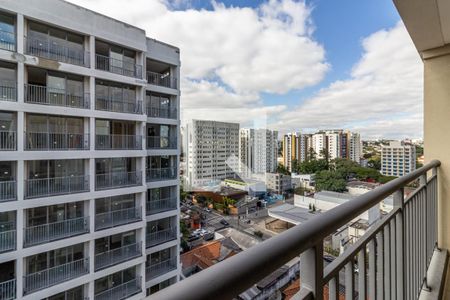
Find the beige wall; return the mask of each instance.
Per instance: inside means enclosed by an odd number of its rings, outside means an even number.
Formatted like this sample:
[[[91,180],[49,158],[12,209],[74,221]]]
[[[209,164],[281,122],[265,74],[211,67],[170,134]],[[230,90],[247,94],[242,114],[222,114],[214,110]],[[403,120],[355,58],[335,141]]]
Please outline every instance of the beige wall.
[[[428,51],[423,53],[424,61],[424,140],[425,158],[427,162],[434,159],[439,159],[442,164],[439,170],[439,197],[438,214],[439,234],[438,238],[439,246],[450,250],[450,190],[449,186],[450,180],[450,46]]]

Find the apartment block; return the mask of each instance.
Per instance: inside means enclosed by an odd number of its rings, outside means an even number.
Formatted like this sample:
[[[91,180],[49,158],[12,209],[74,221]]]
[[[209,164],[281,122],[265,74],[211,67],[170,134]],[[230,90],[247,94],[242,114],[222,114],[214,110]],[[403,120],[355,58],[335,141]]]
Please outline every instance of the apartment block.
[[[268,191],[281,195],[287,193],[291,188],[292,190],[292,181],[291,176],[279,173],[266,173],[266,187]]]
[[[347,130],[338,129],[336,130],[327,130],[318,132],[312,135],[311,142],[312,140],[311,147],[315,153],[317,158],[325,159],[325,152],[330,160],[338,158],[342,158],[351,160],[360,163],[362,152],[362,148],[360,134],[355,132],[351,132]]]
[[[239,170],[239,124],[205,120],[191,120],[186,126],[186,148],[187,152],[186,165],[186,183],[190,189],[192,188],[215,183],[226,178],[234,178]]]
[[[21,299],[141,299],[179,280],[179,181],[177,168],[179,160],[179,49],[147,37],[143,30],[64,1],[56,0],[28,1],[24,0],[0,1],[0,283],[0,300]]]
[[[282,147],[283,165],[290,171],[292,171],[292,164],[294,160],[301,162],[307,160],[309,150],[312,146],[312,142],[311,135],[307,134],[295,133],[289,133],[283,136],[282,145],[283,149]]]
[[[403,176],[415,170],[416,168],[416,154],[415,145],[407,142],[401,141],[392,141],[387,145],[382,145],[381,150],[381,174],[388,176]]]
[[[278,140],[278,132],[266,129],[262,129],[242,128],[239,133],[239,156],[241,164],[240,165],[240,173],[244,176],[248,178],[253,174],[263,174],[267,172],[271,173],[275,172],[277,168]]]

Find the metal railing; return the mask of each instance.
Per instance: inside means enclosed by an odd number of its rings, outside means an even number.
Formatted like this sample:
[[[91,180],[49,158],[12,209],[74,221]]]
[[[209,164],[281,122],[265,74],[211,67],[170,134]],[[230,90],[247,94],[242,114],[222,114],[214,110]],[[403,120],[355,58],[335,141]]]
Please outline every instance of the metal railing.
[[[177,168],[175,167],[168,167],[170,168],[165,168],[147,169],[146,174],[146,181],[148,182],[164,180],[172,179],[176,179],[178,174],[177,173]]]
[[[17,200],[16,185],[17,187],[16,181],[14,180],[10,180],[8,181],[0,181],[0,202],[11,201]]]
[[[154,200],[148,200],[146,204],[146,215],[150,215],[166,211],[173,210],[177,208],[177,197],[169,197],[167,198],[160,199]]]
[[[0,253],[3,252],[12,251],[16,249],[16,232],[15,225],[8,229],[4,230],[0,229]],[[0,293],[1,295],[1,290]]]
[[[16,137],[17,135],[15,131],[6,131],[0,130],[0,151],[13,151],[17,149],[17,139]]]
[[[427,284],[426,272],[437,243],[437,169],[440,165],[440,161],[434,161],[405,176],[398,178],[356,198],[340,205],[236,255],[159,292],[159,299],[182,299],[186,300],[219,299],[231,299],[270,274],[295,257],[300,255],[300,273],[301,289],[296,299],[324,299],[323,290],[327,284],[329,291],[329,299],[339,299],[339,282],[345,281],[345,299],[354,299],[356,295],[361,299],[417,299],[422,286]],[[383,216],[364,233],[355,243],[351,245],[337,258],[324,268],[323,263],[323,243],[325,238],[363,213],[378,204],[392,194],[394,198],[394,209]],[[404,194],[405,186],[416,179],[420,179],[420,186],[405,199]],[[427,180],[427,173],[432,169],[432,176]],[[341,276],[345,277],[340,281]]]
[[[139,114],[143,114],[142,101],[138,100],[128,99],[114,99],[106,97],[96,95],[96,110],[109,111],[122,113]]]
[[[11,280],[0,282],[0,300],[12,300],[16,298],[16,279],[11,279]]]
[[[137,293],[141,292],[141,278],[140,276],[136,278],[124,283],[118,285],[104,291],[96,294],[94,297],[95,300],[120,300],[125,299]]]
[[[2,30],[0,30],[0,49],[2,49],[10,51],[16,51],[16,34],[13,32],[6,31]]]
[[[142,207],[132,207],[123,209],[109,211],[104,213],[100,213],[95,215],[95,230],[99,230],[123,225],[139,221],[142,219],[141,215]]]
[[[0,100],[3,101],[9,101],[16,102],[17,100],[17,83],[13,81],[7,81],[4,80],[0,81]],[[1,41],[0,44],[1,46]]]
[[[160,244],[173,240],[177,238],[177,231],[176,227],[172,227],[174,228],[168,228],[163,230],[159,230],[154,232],[147,232],[146,235],[146,247],[152,247],[156,245]]]
[[[59,89],[51,87],[44,86],[31,84],[25,84],[25,95],[24,101],[28,103],[46,105],[60,106],[76,108],[89,109],[90,107],[90,93],[79,93],[75,94],[65,89]]]
[[[147,71],[147,82],[150,84],[176,89],[177,87],[177,78],[174,77],[170,75],[165,74],[161,74],[156,72]]]
[[[164,274],[170,271],[177,269],[177,262],[176,258],[171,258],[166,260],[155,264],[152,264],[146,268],[146,281],[148,281],[159,276]]]
[[[114,134],[110,135],[102,135],[96,134],[96,144],[95,146],[96,150],[138,150],[142,149],[142,141],[143,139],[141,135],[118,135]]]
[[[147,105],[146,110],[147,117],[158,118],[176,119],[177,117],[177,109],[175,108],[165,108],[148,106]]]
[[[29,247],[35,245],[46,243],[52,241],[66,238],[90,232],[89,231],[89,217],[78,217],[80,218],[75,218],[39,225],[24,228],[24,247]]]
[[[76,193],[85,192],[89,191],[89,175],[80,175],[78,176],[57,177],[51,178],[45,178],[29,179],[25,180],[25,198],[27,199],[39,197],[51,196],[68,194],[72,193]]]
[[[89,150],[89,134],[67,133],[34,132],[25,132],[25,150],[34,150],[32,151],[41,150]]]
[[[154,136],[147,136],[147,149],[176,149],[177,147],[177,139],[174,137]]]
[[[142,78],[142,65],[140,65],[125,61],[112,58],[104,55],[96,54],[96,69],[97,69],[109,72],[126,76],[138,78]]]
[[[23,279],[24,294],[29,294],[38,290],[44,289],[57,284],[76,278],[89,273],[89,258],[83,258],[78,260],[73,261],[30,274],[26,274]]]
[[[43,58],[86,67],[90,67],[89,60],[89,52],[84,50],[83,45],[49,36],[44,34],[33,32],[31,36],[25,37],[25,53]]]
[[[114,249],[101,253],[95,254],[95,271],[121,263],[140,256],[142,255],[142,244],[140,241],[139,243],[135,243],[127,245]]]
[[[101,174],[96,174],[96,187],[95,185],[96,190],[108,189],[113,188],[117,188],[133,186],[137,186],[142,184],[142,171],[133,171],[131,172],[117,172]]]

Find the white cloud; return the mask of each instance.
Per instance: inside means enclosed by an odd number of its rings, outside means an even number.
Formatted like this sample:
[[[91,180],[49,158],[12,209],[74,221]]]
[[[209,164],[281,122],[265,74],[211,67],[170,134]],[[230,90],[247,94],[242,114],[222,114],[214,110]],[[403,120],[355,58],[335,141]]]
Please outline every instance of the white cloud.
[[[403,24],[399,23],[394,27],[388,30],[381,30],[364,39],[362,43],[364,51],[362,56],[352,70],[350,79],[338,81],[319,91],[316,95],[300,104],[296,109],[281,114],[277,126],[288,129],[296,129],[304,127],[313,128],[347,127],[361,131],[364,137],[371,138],[382,136],[397,137],[422,137],[422,118],[420,117],[422,110],[423,89],[422,85],[423,71],[422,64],[418,55]]]

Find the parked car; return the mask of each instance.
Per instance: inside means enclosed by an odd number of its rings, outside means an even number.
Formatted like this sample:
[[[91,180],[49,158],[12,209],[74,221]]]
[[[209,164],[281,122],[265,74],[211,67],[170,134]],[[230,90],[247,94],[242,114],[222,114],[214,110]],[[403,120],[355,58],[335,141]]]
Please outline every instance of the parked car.
[[[224,219],[223,218],[220,222],[222,225],[229,226],[230,224]]]

